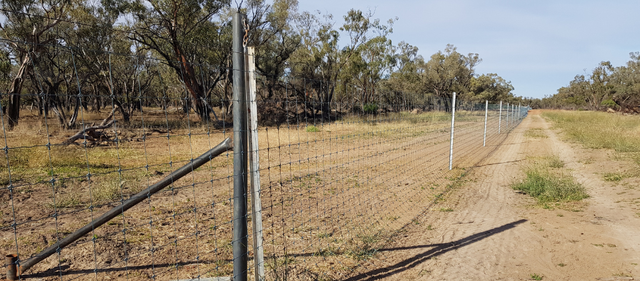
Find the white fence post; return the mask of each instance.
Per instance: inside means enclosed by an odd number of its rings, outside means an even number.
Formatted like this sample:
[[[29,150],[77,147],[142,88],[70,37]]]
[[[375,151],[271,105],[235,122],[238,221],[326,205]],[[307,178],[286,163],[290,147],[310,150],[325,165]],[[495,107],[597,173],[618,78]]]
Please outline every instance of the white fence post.
[[[449,170],[452,170],[453,152],[454,135],[455,115],[456,94],[456,92],[453,92],[452,102],[451,106],[452,110],[451,129],[450,146],[449,168]]]
[[[487,128],[488,108],[488,100],[486,100],[485,108],[485,112],[484,129],[483,146],[483,147],[486,146],[486,142]]]
[[[516,124],[517,120],[516,119],[515,112],[515,108],[516,108],[515,104],[512,104],[511,112],[512,116],[512,125],[511,123],[512,127],[513,128]]]
[[[510,105],[511,104],[507,103],[506,114],[507,132],[509,131],[509,119]]]
[[[251,191],[252,206],[253,242],[254,252],[255,280],[260,281],[265,280],[264,259],[262,216],[261,211],[262,209],[260,195],[261,190],[260,183],[259,147],[258,143],[257,120],[257,114],[256,91],[257,90],[255,72],[255,52],[254,47],[248,47],[248,68],[249,90],[249,116],[250,124],[249,128],[250,134],[249,142],[250,146],[250,152],[249,156],[250,160]]]
[[[502,109],[503,105],[502,107],[502,101],[500,101],[499,110],[499,123],[498,134],[502,133],[501,132],[501,121]]]
[[[522,111],[521,104],[519,101],[518,108],[518,119],[521,120],[522,118]]]

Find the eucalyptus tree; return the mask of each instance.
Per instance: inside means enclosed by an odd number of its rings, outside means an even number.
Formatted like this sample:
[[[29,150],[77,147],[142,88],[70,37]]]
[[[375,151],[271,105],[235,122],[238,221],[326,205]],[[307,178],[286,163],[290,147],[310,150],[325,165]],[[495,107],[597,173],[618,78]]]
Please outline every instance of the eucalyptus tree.
[[[286,75],[286,71],[292,55],[301,45],[301,34],[296,30],[295,23],[300,17],[297,0],[275,0],[270,5],[261,0],[252,0],[247,3],[248,25],[249,29],[248,36],[248,45],[256,47],[256,67],[259,72],[264,78],[264,85],[267,89],[265,98],[273,98],[277,90],[282,87],[282,78]]]
[[[307,83],[306,97],[313,101],[306,105],[316,114],[321,111],[326,117],[331,110],[336,93],[336,88],[340,87],[338,98],[344,103],[363,102],[367,95],[365,93],[372,93],[371,84],[377,84],[389,70],[389,63],[393,60],[392,56],[387,57],[391,52],[390,42],[386,37],[392,30],[393,19],[389,21],[389,26],[382,24],[379,19],[374,19],[371,12],[365,13],[361,11],[352,9],[344,17],[344,23],[337,31],[334,27],[333,17],[329,15],[312,14],[307,12],[302,13],[297,21],[297,27],[301,36],[301,45],[292,56],[290,62],[291,75],[304,79]],[[348,38],[346,46],[340,48],[339,44],[341,33],[345,34]],[[362,89],[365,84],[368,88],[366,92]],[[353,94],[356,90],[360,94]]]
[[[3,42],[0,42],[0,91],[4,90],[4,89],[8,88],[8,83],[10,82],[11,74],[13,67],[11,63],[9,51],[2,47],[4,46]]]
[[[451,100],[453,92],[460,93],[463,99],[470,94],[469,89],[472,79],[475,74],[475,66],[482,61],[477,53],[470,53],[466,56],[457,52],[457,48],[450,44],[445,47],[444,52],[440,51],[431,56],[430,60],[423,65],[422,81],[424,89],[427,92],[443,98],[448,101]],[[449,102],[446,107],[449,109]]]
[[[636,111],[640,111],[640,52],[630,53],[630,59],[625,66],[617,67],[611,77],[611,81],[614,86],[614,90],[615,92],[612,97],[612,102],[621,107],[626,108],[630,108]]]
[[[493,73],[483,74],[472,78],[469,85],[469,92],[470,96],[467,98],[471,101],[480,102],[487,100],[493,103],[501,101],[506,101],[513,102],[515,98],[512,93],[514,89],[510,82],[505,80],[501,77]]]
[[[7,109],[8,125],[10,129],[17,125],[20,118],[20,109],[23,86],[27,76],[35,77],[32,72],[32,67],[37,64],[41,56],[50,50],[50,45],[56,45],[58,38],[53,30],[62,22],[69,19],[69,11],[75,4],[70,0],[0,0],[0,4],[3,8],[0,12],[6,19],[4,25],[0,25],[0,31],[11,57],[17,66],[17,70],[11,79],[11,83],[6,91],[9,97]]]
[[[601,109],[602,103],[608,99],[610,99],[614,92],[614,86],[611,82],[611,77],[614,71],[614,67],[612,66],[610,62],[606,61],[607,62],[602,62],[595,68],[590,76],[589,90],[587,95],[585,95],[585,99],[591,108],[597,110]]]
[[[215,88],[218,82],[227,75],[231,48],[230,25],[222,13],[230,4],[230,0],[132,0],[124,3],[126,13],[131,16],[133,20],[130,24],[128,38],[140,44],[140,48],[151,50],[162,58],[162,62],[174,70],[175,74],[183,84],[190,97],[186,100],[202,120],[208,120],[212,112],[217,119],[206,97],[207,92]]]
[[[384,95],[386,95],[385,99],[391,103],[400,104],[404,104],[412,102],[424,102],[424,99],[430,96],[422,94],[421,81],[422,68],[421,67],[424,63],[424,58],[418,54],[418,48],[403,41],[395,48],[395,66],[387,79],[383,80],[381,85],[381,89]]]

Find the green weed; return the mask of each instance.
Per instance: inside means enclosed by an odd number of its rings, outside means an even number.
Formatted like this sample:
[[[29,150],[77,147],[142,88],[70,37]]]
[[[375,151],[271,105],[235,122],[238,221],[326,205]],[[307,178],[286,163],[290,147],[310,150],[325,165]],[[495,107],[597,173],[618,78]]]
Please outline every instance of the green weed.
[[[320,129],[317,127],[313,125],[310,125],[306,127],[306,132],[320,132]]]
[[[531,274],[530,276],[532,280],[543,280],[543,276],[536,274]]]
[[[604,176],[603,175],[605,181],[616,182],[621,181],[623,178],[624,180],[624,175],[623,175],[619,173],[605,173]]]
[[[531,196],[537,199],[540,204],[543,204],[549,202],[555,202],[578,201],[589,197],[584,187],[575,181],[572,176],[556,172],[554,172],[539,166],[535,166],[530,168],[525,172],[526,176],[525,179],[512,185],[513,189],[522,191]]]

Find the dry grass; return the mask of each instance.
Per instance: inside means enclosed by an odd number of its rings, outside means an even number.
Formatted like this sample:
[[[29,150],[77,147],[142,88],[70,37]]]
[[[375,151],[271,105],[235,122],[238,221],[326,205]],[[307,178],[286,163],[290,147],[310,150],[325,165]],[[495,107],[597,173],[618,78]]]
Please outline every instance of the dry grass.
[[[362,261],[374,257],[377,249],[432,202],[440,200],[439,194],[453,186],[467,167],[472,166],[490,152],[471,145],[482,143],[482,134],[477,134],[485,113],[460,111],[456,117],[460,143],[454,171],[445,170],[447,161],[450,114],[445,112],[397,113],[385,115],[351,116],[332,122],[317,120],[294,120],[276,127],[260,127],[258,132],[262,173],[263,218],[267,263],[272,279],[292,277],[318,279],[340,276]],[[214,129],[171,111],[168,122],[160,109],[145,108],[144,127],[139,117],[117,130],[122,141],[116,144],[86,148],[81,145],[58,145],[77,130],[60,130],[52,118],[45,122],[28,114],[16,129],[6,133],[9,148],[7,164],[11,167],[11,182],[15,187],[12,201],[4,193],[1,225],[11,225],[12,213],[7,202],[15,202],[17,222],[37,221],[18,229],[21,255],[30,256],[45,246],[42,237],[50,243],[56,239],[56,227],[50,216],[56,209],[63,236],[117,204],[120,200],[145,188],[231,135],[231,130]],[[95,231],[98,268],[123,267],[107,263],[110,253],[122,254],[125,244],[131,256],[130,265],[150,265],[149,246],[157,245],[153,261],[161,264],[175,263],[177,254],[183,260],[194,260],[197,245],[202,263],[198,269],[202,276],[227,276],[231,273],[232,153],[222,155]],[[62,251],[76,267],[93,269],[93,250],[90,238]],[[3,251],[14,250],[12,230],[6,229]],[[86,122],[98,124],[105,112],[84,115]],[[8,169],[0,171],[0,183],[9,185]],[[141,138],[149,126],[165,131]],[[503,134],[491,139],[496,143],[503,138]],[[197,222],[199,239],[193,237]],[[147,268],[136,273],[150,274]],[[47,264],[35,270],[48,270]],[[126,239],[121,233],[125,227],[127,231]],[[102,275],[118,278],[109,272]]]
[[[640,116],[629,116],[599,112],[550,111],[544,111],[543,116],[553,121],[555,127],[561,129],[567,138],[580,143],[590,148],[605,149],[612,149],[634,159],[640,165]]]
[[[543,129],[536,128],[532,128],[525,131],[524,135],[525,137],[534,138],[547,138],[549,137],[545,134]]]
[[[589,148],[600,149],[609,149],[614,150],[613,159],[628,160],[632,160],[636,165],[628,169],[623,173],[607,173],[602,177],[607,181],[618,182],[625,178],[636,177],[640,177],[640,116],[613,114],[601,112],[557,111],[544,111],[543,116],[553,121],[555,127],[561,129],[565,137],[571,140],[579,143]]]

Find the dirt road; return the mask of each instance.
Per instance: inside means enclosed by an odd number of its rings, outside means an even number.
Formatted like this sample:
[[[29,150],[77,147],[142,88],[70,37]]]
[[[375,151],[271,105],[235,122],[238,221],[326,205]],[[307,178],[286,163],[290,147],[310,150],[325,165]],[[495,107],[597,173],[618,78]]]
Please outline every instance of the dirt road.
[[[381,258],[364,267],[361,272],[349,280],[601,280],[631,280],[640,277],[640,220],[638,213],[640,202],[640,188],[636,189],[637,179],[621,183],[604,182],[602,173],[625,167],[624,161],[612,159],[607,151],[582,149],[577,145],[566,144],[542,117],[535,110],[513,131],[500,148],[474,168],[467,183],[450,193],[445,201],[437,205],[416,223],[407,229],[402,238],[382,251]],[[565,170],[587,188],[590,198],[581,203],[559,207],[544,208],[537,205],[529,196],[516,193],[510,188],[510,184],[523,177],[522,168],[528,157],[536,157],[556,155],[565,163]],[[536,128],[548,136],[544,138],[526,137],[524,132]]]

